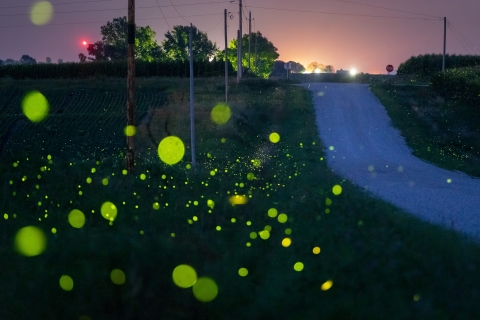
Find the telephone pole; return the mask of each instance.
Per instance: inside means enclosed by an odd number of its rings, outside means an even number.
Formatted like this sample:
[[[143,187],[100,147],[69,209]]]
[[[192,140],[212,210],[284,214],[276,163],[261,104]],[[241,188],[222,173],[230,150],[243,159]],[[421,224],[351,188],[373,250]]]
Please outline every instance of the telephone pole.
[[[258,75],[258,57],[257,50],[258,44],[257,42],[258,38],[258,30],[255,35],[255,74]]]
[[[251,68],[250,70],[251,66],[251,11],[249,11],[249,43],[248,60],[248,66],[250,72]]]
[[[242,16],[242,0],[239,0],[239,27],[237,45],[237,58],[238,56],[237,63],[237,83],[241,81],[242,75],[242,23],[243,25]]]
[[[135,83],[135,0],[128,0],[128,43],[127,72],[127,126],[134,126],[134,117],[135,95],[134,89]],[[129,172],[133,172],[134,164],[134,154],[133,135],[128,134],[127,137],[127,144],[126,167]]]
[[[443,73],[445,70],[445,62],[446,46],[446,17],[444,17],[444,36],[443,53],[442,70]]]
[[[195,133],[194,110],[194,81],[193,58],[193,52],[192,48],[193,36],[193,26],[191,23],[189,33],[189,45],[190,79],[190,111],[191,133],[191,146],[192,166],[194,167],[196,166],[195,149]]]
[[[225,102],[228,103],[228,58],[227,35],[227,9],[225,9],[224,12],[224,25],[225,45]]]

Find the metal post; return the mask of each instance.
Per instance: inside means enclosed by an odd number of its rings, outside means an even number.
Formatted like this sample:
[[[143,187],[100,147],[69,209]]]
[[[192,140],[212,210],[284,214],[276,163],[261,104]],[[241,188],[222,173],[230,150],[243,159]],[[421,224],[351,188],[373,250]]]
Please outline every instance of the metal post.
[[[128,31],[127,72],[127,126],[134,126],[135,91],[135,0],[128,0]],[[127,144],[126,167],[129,172],[133,172],[134,166],[134,140],[132,135],[127,135]]]
[[[224,24],[225,44],[225,102],[228,103],[228,55],[227,36],[227,9],[225,9],[224,12]]]
[[[248,67],[250,71],[251,65],[251,11],[249,11],[249,37],[248,60]]]
[[[443,53],[442,70],[443,73],[445,70],[445,62],[446,46],[446,17],[444,17],[444,36]]]
[[[194,110],[194,86],[193,54],[192,46],[193,36],[193,28],[192,23],[190,27],[189,38],[189,45],[190,67],[190,111],[191,133],[191,146],[192,166],[194,167],[196,166],[195,151],[195,133]]]
[[[241,81],[242,75],[242,23],[243,25],[242,16],[242,0],[239,0],[239,27],[237,45],[238,54],[237,67],[237,82]]]

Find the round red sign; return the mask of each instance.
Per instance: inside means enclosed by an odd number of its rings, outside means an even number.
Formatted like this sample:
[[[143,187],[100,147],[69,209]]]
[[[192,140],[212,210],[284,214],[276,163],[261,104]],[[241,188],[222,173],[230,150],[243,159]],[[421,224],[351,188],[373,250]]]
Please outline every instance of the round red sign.
[[[391,72],[395,69],[394,68],[392,65],[387,65],[386,69],[388,73],[389,72]]]

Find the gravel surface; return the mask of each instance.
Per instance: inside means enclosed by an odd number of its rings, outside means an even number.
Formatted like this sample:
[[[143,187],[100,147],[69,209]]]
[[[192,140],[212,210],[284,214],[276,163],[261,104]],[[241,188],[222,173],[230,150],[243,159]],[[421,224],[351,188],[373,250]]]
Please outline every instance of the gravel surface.
[[[424,220],[463,232],[480,240],[480,179],[473,178],[461,172],[454,172],[439,168],[414,156],[397,129],[391,127],[390,120],[384,107],[369,89],[368,85],[357,84],[324,83],[304,84],[313,92],[317,123],[321,138],[326,147],[327,164],[334,172],[369,191],[376,196],[394,204]]]

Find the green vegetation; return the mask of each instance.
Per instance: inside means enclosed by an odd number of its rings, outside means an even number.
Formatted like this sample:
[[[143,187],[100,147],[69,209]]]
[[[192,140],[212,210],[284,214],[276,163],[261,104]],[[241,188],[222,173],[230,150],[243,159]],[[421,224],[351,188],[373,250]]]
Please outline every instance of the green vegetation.
[[[318,135],[310,93],[302,88],[269,81],[251,80],[230,88],[231,119],[221,126],[211,121],[211,109],[223,100],[222,79],[198,79],[196,83],[197,169],[190,168],[188,105],[188,80],[138,79],[136,145],[136,166],[133,174],[124,175],[125,79],[50,81],[2,81],[0,88],[1,163],[0,250],[4,263],[0,264],[1,299],[0,319],[78,319],[85,316],[95,319],[111,318],[154,319],[202,318],[215,319],[277,318],[360,319],[474,319],[480,311],[477,301],[480,297],[480,248],[459,234],[423,222],[382,201],[374,199],[332,173],[323,160],[323,147]],[[22,97],[34,89],[42,93],[50,103],[48,118],[33,124],[21,112]],[[171,166],[162,163],[157,156],[158,142],[171,135],[181,138],[187,148],[183,161]],[[226,113],[223,105],[218,118],[221,124]]]
[[[424,55],[413,56],[398,66],[397,74],[402,75],[415,75],[421,77],[429,77],[442,70],[443,55],[439,54],[428,54]],[[449,55],[447,54],[445,58],[445,68],[446,70],[450,69],[467,67],[480,66],[480,56],[476,55]]]
[[[460,100],[445,99],[436,92],[431,86],[407,86],[377,85],[370,88],[375,93],[385,107],[392,121],[392,125],[399,129],[406,142],[416,156],[446,169],[462,171],[473,176],[480,177],[480,115],[471,105]],[[446,79],[452,79],[449,75]]]
[[[471,113],[478,113],[478,104],[480,101],[480,66],[476,67],[452,69],[448,70],[444,73],[441,72],[436,74],[432,77],[432,86],[442,97],[446,98],[459,100],[472,106]]]
[[[127,75],[127,61],[94,61],[87,63],[38,64],[15,64],[0,66],[0,79],[8,77],[16,80],[21,79],[83,79],[93,77],[115,77],[122,78]],[[135,65],[136,69],[136,76],[141,77],[189,77],[189,63],[178,61],[154,61],[150,62],[144,61],[136,61]],[[224,61],[213,60],[204,62],[194,62],[194,73],[195,77],[215,77],[224,75],[225,65]],[[233,70],[229,64],[229,72],[233,73]]]

